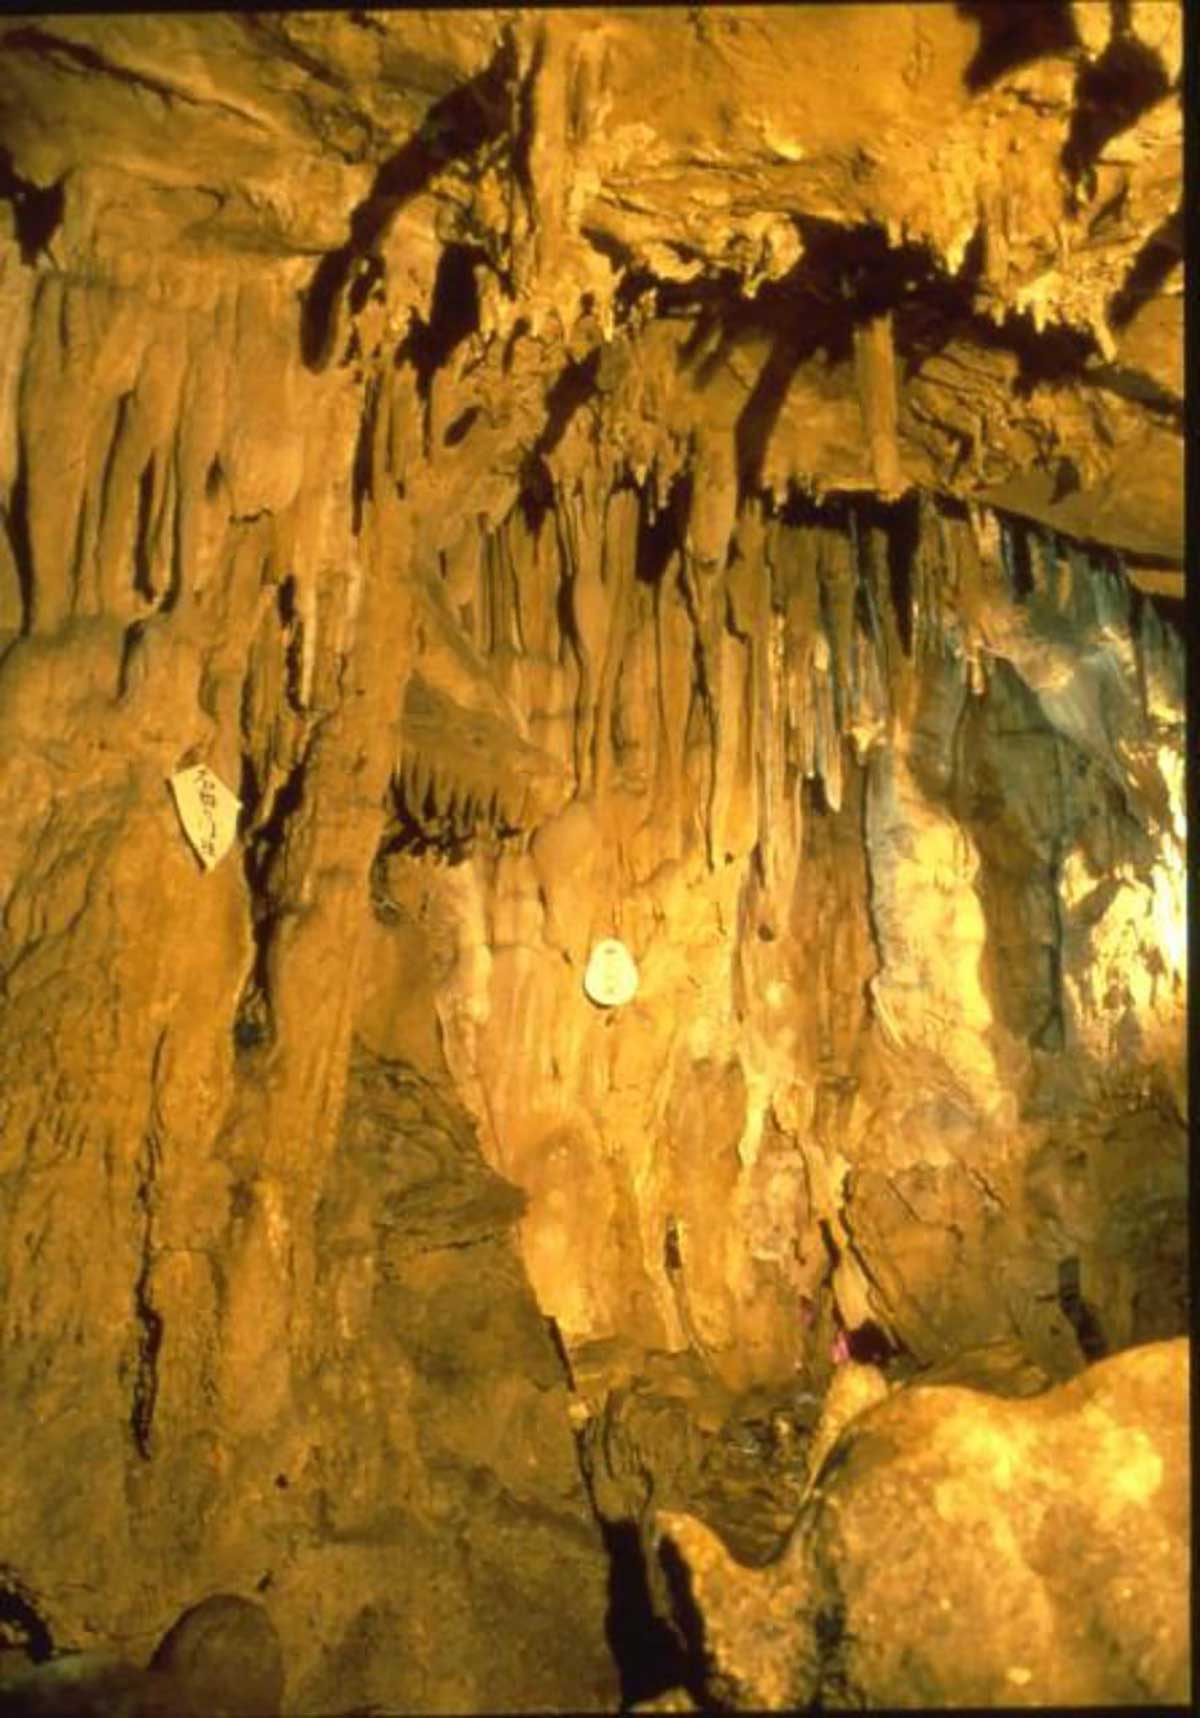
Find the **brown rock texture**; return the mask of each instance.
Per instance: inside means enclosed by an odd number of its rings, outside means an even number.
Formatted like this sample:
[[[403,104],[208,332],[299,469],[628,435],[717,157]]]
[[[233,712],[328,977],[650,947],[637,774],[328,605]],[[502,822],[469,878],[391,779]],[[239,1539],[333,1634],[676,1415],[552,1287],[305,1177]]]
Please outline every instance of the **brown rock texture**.
[[[657,1529],[668,1556],[683,1559],[706,1624],[710,1691],[739,1707],[873,1709],[1189,1704],[1191,1684],[1189,1641],[1190,1485],[1188,1450],[1188,1344],[1180,1339],[1128,1351],[1037,1397],[1010,1401],[953,1385],[904,1388],[852,1419],[826,1459],[783,1557],[760,1574],[735,1563],[716,1535],[690,1515],[661,1514]]]
[[[949,1370],[1013,1403],[1123,1351],[1160,1355],[1187,1327],[1180,7],[1086,3],[21,16],[0,24],[0,1430],[0,1687],[83,1654],[106,1676],[141,1675],[172,1624],[208,1600],[255,1606],[278,1644],[284,1713],[602,1707],[669,1694],[687,1639],[635,1670],[629,1641],[668,1611],[650,1551],[657,1508],[695,1509],[750,1561],[776,1556],[830,1438],[847,1355],[886,1385]],[[228,852],[205,862],[170,783],[200,765],[239,802]],[[609,1008],[584,990],[595,945],[615,937],[636,964],[635,993]],[[1154,1698],[1179,1670],[1150,1654],[1137,1685]]]

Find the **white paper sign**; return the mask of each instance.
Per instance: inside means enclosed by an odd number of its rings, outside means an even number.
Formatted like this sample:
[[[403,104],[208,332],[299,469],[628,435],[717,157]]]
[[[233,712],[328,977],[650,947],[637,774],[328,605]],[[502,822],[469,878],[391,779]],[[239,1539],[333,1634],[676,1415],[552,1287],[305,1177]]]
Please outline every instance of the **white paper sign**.
[[[589,958],[583,981],[585,992],[592,1001],[603,1007],[620,1006],[630,1001],[637,991],[639,980],[635,962],[623,943],[615,939],[605,939],[595,945]]]
[[[212,870],[226,854],[234,840],[240,801],[224,783],[204,764],[176,772],[168,779],[185,835],[206,870]]]

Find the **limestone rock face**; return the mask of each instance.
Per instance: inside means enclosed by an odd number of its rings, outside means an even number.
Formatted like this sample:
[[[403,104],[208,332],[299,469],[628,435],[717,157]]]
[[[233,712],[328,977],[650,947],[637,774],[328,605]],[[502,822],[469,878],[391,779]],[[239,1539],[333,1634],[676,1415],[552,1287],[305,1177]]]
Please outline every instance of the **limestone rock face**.
[[[1028,1400],[1007,1400],[955,1386],[905,1388],[850,1421],[821,1470],[782,1559],[760,1573],[736,1564],[712,1532],[690,1515],[660,1514],[657,1528],[669,1555],[683,1558],[704,1621],[711,1690],[751,1708],[826,1706],[872,1709],[1127,1705],[1190,1701],[1189,1590],[1188,1344],[1180,1340],[1139,1348],[1100,1363],[1084,1376]]]
[[[216,1594],[261,1607],[280,1642],[283,1711],[599,1705],[659,1693],[625,1663],[613,1534],[646,1549],[658,1503],[705,1506],[724,1532],[753,1485],[739,1428],[824,1395],[847,1356],[892,1382],[984,1352],[1018,1357],[981,1375],[1051,1382],[1187,1329],[1180,13],[1173,5],[1086,3],[1049,8],[831,6],[21,17],[0,24],[0,1647],[47,1674],[67,1650],[144,1664],[176,1619]],[[769,1497],[739,1544],[765,1556],[808,1480],[775,1450]],[[614,938],[634,965],[627,1001],[600,1006],[584,983],[597,946]],[[189,837],[170,783],[186,778],[238,817],[223,856],[200,808]],[[593,1460],[606,1425],[637,1459]]]

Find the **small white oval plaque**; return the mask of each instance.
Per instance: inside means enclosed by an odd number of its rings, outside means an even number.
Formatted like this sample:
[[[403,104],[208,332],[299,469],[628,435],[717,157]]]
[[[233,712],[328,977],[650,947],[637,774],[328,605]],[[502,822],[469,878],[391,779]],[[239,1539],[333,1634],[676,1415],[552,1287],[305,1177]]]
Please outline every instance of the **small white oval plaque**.
[[[225,855],[234,840],[240,801],[224,783],[204,764],[176,772],[168,779],[186,837],[206,871],[213,869]]]
[[[630,1001],[637,992],[639,980],[635,962],[625,945],[617,939],[604,939],[595,945],[589,958],[583,981],[585,992],[592,1001],[603,1007],[620,1006]]]

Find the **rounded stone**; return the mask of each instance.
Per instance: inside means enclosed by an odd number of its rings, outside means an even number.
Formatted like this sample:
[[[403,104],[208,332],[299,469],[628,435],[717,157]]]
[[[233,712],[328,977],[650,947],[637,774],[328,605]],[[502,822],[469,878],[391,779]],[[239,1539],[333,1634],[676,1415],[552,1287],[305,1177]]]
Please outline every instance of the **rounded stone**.
[[[285,1679],[281,1647],[275,1627],[263,1606],[235,1595],[213,1595],[185,1611],[160,1642],[150,1666],[169,1678],[180,1702],[180,1717],[209,1718],[273,1718],[280,1710]]]

